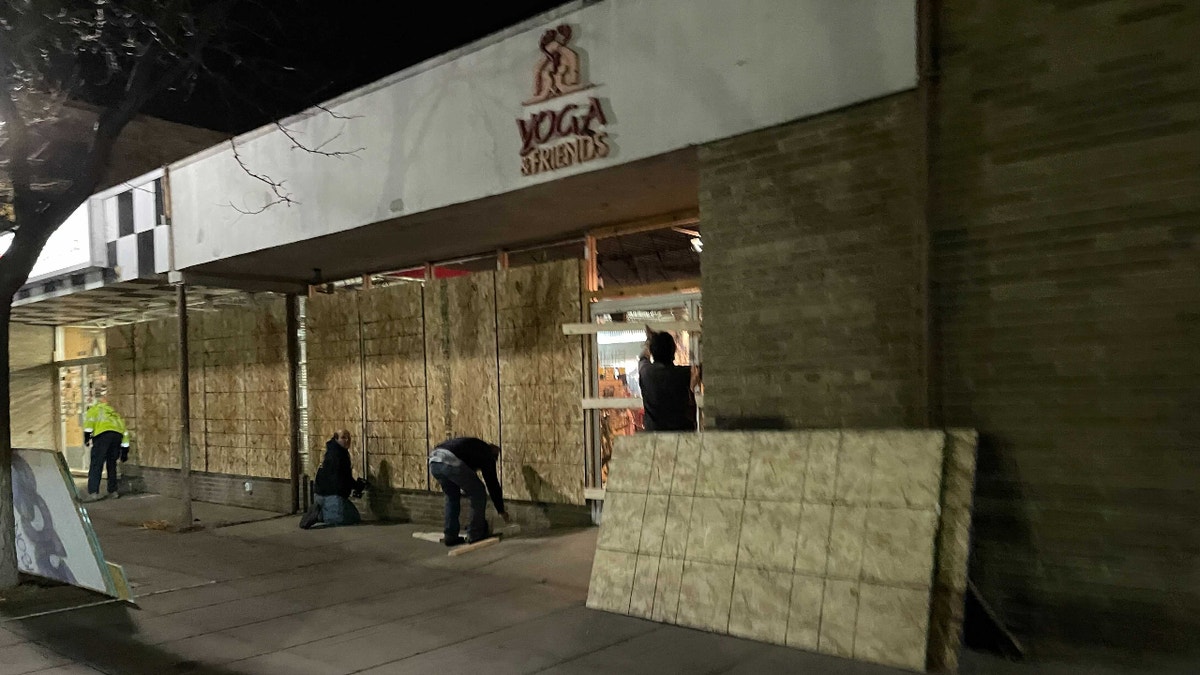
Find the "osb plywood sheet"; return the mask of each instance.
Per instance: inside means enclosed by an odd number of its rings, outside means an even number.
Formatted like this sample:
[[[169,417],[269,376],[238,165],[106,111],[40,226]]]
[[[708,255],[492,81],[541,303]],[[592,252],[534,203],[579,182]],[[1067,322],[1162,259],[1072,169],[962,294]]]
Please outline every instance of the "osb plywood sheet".
[[[496,442],[500,437],[496,331],[495,276],[491,271],[450,279],[433,281],[426,286],[424,300],[426,328],[427,392],[429,440],[432,445],[451,437],[472,436]]]
[[[178,324],[173,318],[108,331],[106,337],[110,345],[127,345],[128,351],[121,347],[109,350],[110,401],[124,417],[132,432],[131,461],[143,466],[178,469],[181,455],[178,424],[179,386],[177,353]],[[189,375],[191,399],[191,469],[204,471],[206,462],[203,410],[204,355],[196,343],[201,334],[202,317],[193,314],[189,328]],[[134,378],[127,380],[123,357],[129,354]],[[117,398],[111,399],[115,390]]]
[[[561,324],[581,321],[581,260],[568,260],[501,271],[497,276],[497,317],[503,478],[506,497],[543,502],[582,504],[584,476],[584,414],[581,407],[583,372],[582,341],[561,335]]]
[[[144,466],[163,468],[179,468],[178,422],[177,325],[172,319],[132,325],[131,337],[135,377],[135,417],[137,421],[137,432],[132,445],[133,460]]]
[[[428,449],[425,374],[425,353],[422,286],[417,283],[363,291],[359,295],[363,340],[363,363],[366,391],[367,431],[366,446],[372,482],[377,486],[412,489],[427,489],[429,485],[426,463]]]
[[[721,633],[916,670],[925,670],[933,574],[946,437],[938,431],[816,431],[808,432],[707,432],[703,434],[646,434],[619,439],[614,455],[588,601],[590,607]]]
[[[232,308],[211,312],[193,312],[189,318],[189,379],[191,431],[190,438],[191,466],[194,470],[254,476],[286,478],[290,473],[285,310],[282,300],[245,308]],[[110,400],[125,417],[134,435],[130,460],[144,466],[175,469],[179,466],[177,323],[173,319],[108,330],[110,345]]]
[[[56,369],[52,365],[28,368],[10,373],[10,398],[11,428],[10,439],[13,447],[25,448],[56,449],[53,427],[58,418],[54,409],[54,390]]]
[[[258,303],[248,308],[231,308],[205,314],[199,339],[205,365],[203,382],[204,426],[207,444],[207,471],[257,477],[286,478],[290,476],[289,395],[285,301],[279,299]]]
[[[970,548],[971,521],[978,440],[977,431],[964,429],[952,429],[947,432],[947,437],[942,494],[942,506],[937,549],[937,567],[932,598],[929,655],[929,669],[934,672],[956,673],[962,640],[962,628]]]
[[[105,337],[107,348],[107,377],[109,402],[123,417],[133,438],[130,451],[130,461],[140,465],[138,436],[136,374],[133,347],[133,325],[107,328]]]
[[[10,371],[22,370],[50,364],[54,358],[54,339],[55,329],[52,327],[29,325],[14,322],[10,324],[9,351],[9,365]]]
[[[306,334],[310,444],[309,456],[313,458],[306,470],[310,476],[314,475],[323,455],[325,442],[339,429],[348,429],[356,440],[350,450],[352,464],[356,469],[362,466],[363,401],[361,324],[359,314],[360,293],[339,293],[312,297],[307,302],[307,330]]]

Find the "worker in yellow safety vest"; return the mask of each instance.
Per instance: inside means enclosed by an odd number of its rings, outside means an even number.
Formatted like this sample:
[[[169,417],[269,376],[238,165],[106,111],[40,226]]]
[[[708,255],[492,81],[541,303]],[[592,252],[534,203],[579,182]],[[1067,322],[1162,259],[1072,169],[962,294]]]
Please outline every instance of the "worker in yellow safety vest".
[[[117,471],[117,461],[127,462],[130,437],[123,418],[100,395],[86,411],[84,421],[84,446],[91,445],[90,465],[87,485],[88,493],[85,501],[95,501],[101,498],[100,491],[101,473],[107,468],[108,497],[119,498],[119,487]]]

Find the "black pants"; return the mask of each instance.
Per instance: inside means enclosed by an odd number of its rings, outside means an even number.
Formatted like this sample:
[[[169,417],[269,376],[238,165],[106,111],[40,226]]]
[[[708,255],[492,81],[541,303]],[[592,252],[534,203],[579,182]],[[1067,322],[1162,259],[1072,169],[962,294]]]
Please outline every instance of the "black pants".
[[[121,455],[122,434],[112,431],[108,431],[100,434],[92,439],[89,474],[88,479],[88,494],[99,494],[102,471],[107,467],[108,489],[110,493],[117,492],[119,487],[117,471],[117,465]]]

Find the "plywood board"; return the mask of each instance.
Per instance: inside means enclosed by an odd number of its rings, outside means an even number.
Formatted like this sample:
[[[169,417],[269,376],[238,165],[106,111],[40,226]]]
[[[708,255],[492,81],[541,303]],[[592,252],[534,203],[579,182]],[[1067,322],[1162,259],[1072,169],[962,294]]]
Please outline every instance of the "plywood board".
[[[453,437],[472,436],[495,442],[500,436],[496,332],[495,277],[491,271],[457,278],[432,281],[425,288],[424,301],[426,332],[427,393],[429,440],[431,444]]]
[[[359,305],[360,293],[346,292],[335,294],[321,294],[307,300],[307,354],[310,448],[307,448],[309,460],[305,471],[313,476],[323,456],[325,444],[338,429],[348,429],[356,439],[350,451],[353,467],[362,467],[362,439],[364,427],[362,378],[363,362]]]
[[[290,448],[288,418],[286,331],[283,300],[268,300],[251,306],[193,313],[189,318],[189,379],[191,431],[190,444],[192,470],[260,477],[286,478],[290,473]],[[109,330],[110,397],[133,431],[131,461],[143,466],[173,469],[179,468],[177,320],[170,319]]]
[[[240,308],[226,308],[203,315],[200,339],[193,338],[193,348],[199,347],[204,368],[202,400],[208,471],[253,477],[286,478],[290,477],[290,440],[286,320],[284,299],[271,299]]]
[[[619,439],[614,452],[587,606],[700,629],[915,670],[925,670],[930,629],[930,611],[947,436],[939,431],[847,431],[709,432],[702,434],[643,434]]]
[[[971,532],[971,516],[974,490],[978,436],[977,431],[965,429],[952,429],[947,432],[947,437],[942,494],[942,507],[937,546],[937,569],[933,589],[928,667],[930,671],[952,673],[958,671],[958,659],[962,641],[962,627],[967,587]]]
[[[581,339],[563,336],[560,326],[565,323],[579,321],[582,314],[581,260],[567,260],[500,271],[497,276],[497,330],[502,446],[502,476],[507,497],[540,502],[583,504],[584,477],[584,415],[579,403],[583,390],[583,349]]]
[[[14,536],[19,554],[18,563],[22,572],[85,588],[129,601],[128,584],[121,567],[105,562],[98,540],[85,511],[77,502],[75,486],[62,455],[52,450],[14,449],[11,471],[14,519]]]
[[[368,464],[373,485],[388,488],[426,489],[430,486],[425,462],[428,451],[425,374],[425,350],[422,287],[417,283],[362,291],[359,295],[363,341],[363,366],[366,395]]]
[[[164,319],[158,321],[136,324],[132,328],[133,357],[135,376],[135,417],[137,421],[137,435],[133,439],[132,457],[142,466],[161,468],[179,468],[178,409],[178,327],[175,319]]]

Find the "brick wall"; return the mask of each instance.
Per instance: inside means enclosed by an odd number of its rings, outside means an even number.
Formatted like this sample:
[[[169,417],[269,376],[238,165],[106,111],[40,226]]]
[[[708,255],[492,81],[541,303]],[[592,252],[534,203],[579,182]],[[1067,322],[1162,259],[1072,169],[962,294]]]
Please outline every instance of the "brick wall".
[[[933,265],[945,423],[981,429],[974,577],[1019,635],[1041,652],[1098,645],[1150,651],[1198,650],[1200,590],[1200,490],[1200,399],[1196,382],[1200,372],[1200,56],[1200,2],[1077,1],[1067,2],[944,2],[940,18],[942,63],[935,150]]]
[[[923,421],[921,263],[923,222],[918,197],[918,173],[913,170],[918,119],[915,94],[908,93],[700,147],[700,211],[705,243],[703,258],[705,379],[707,418],[717,426],[821,427],[910,425]]]
[[[191,474],[192,498],[199,501],[284,513],[291,513],[291,481],[269,478],[238,476],[195,471]],[[138,476],[129,478],[137,490],[177,498],[179,494],[179,472],[175,470],[144,467],[137,468]],[[246,493],[244,483],[248,480],[252,482],[252,492]]]
[[[444,495],[440,492],[408,490],[385,490],[375,489],[367,493],[367,499],[370,510],[374,516],[389,520],[427,524],[431,525],[433,530],[440,530],[443,522],[444,504]],[[505,506],[516,523],[520,524],[523,529],[536,531],[559,527],[586,527],[592,525],[590,510],[587,506],[569,504],[516,501],[505,499]],[[470,517],[470,504],[463,498],[461,506],[461,522],[464,532]],[[489,501],[488,511],[489,517],[494,527],[500,524]]]

